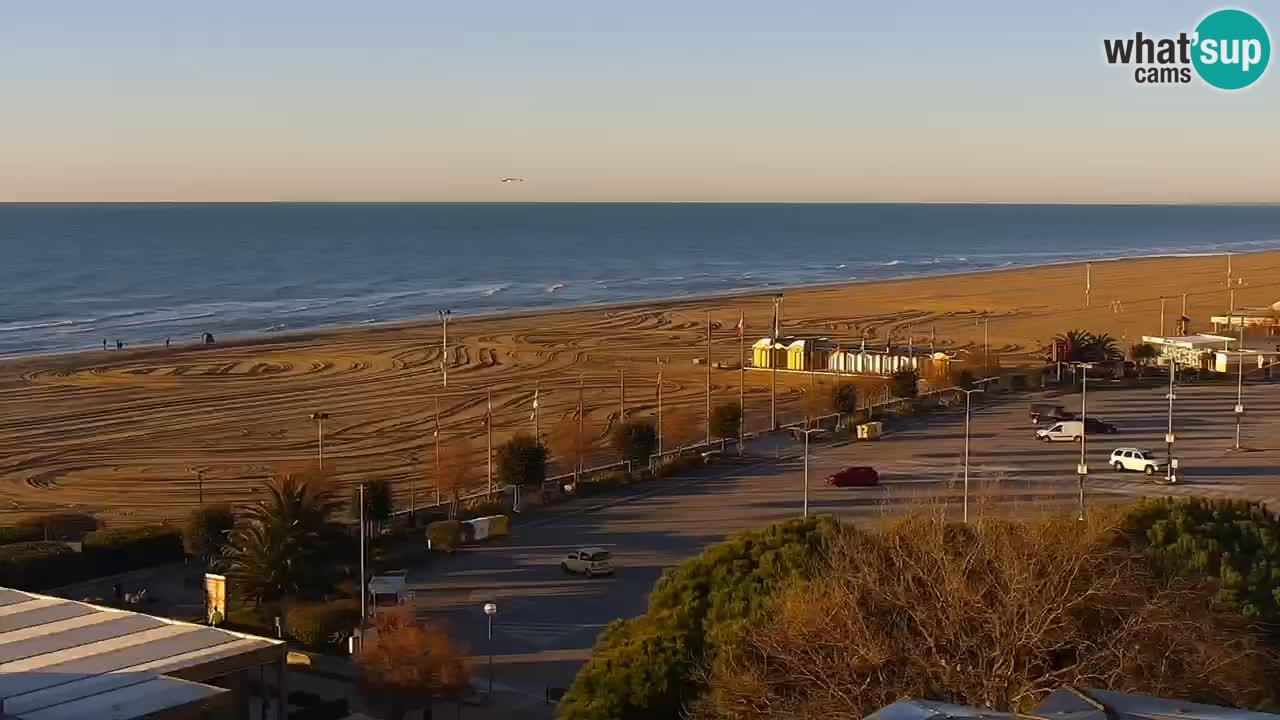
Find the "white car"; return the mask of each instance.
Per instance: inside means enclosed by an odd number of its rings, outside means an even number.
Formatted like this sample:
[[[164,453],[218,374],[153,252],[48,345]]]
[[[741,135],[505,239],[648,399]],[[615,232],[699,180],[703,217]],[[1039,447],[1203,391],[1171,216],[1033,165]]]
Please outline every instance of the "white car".
[[[1136,448],[1118,448],[1111,453],[1110,463],[1117,472],[1130,471],[1143,472],[1150,477],[1163,469],[1163,464],[1150,451],[1146,451]]]
[[[568,554],[561,563],[561,569],[566,572],[585,575],[587,577],[591,577],[603,575],[611,575],[613,571],[609,551],[596,547],[589,547],[576,550]]]

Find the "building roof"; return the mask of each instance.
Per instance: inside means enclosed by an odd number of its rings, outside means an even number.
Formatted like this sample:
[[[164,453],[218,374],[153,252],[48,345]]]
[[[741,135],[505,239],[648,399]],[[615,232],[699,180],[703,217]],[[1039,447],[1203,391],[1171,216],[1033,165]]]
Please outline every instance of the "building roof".
[[[867,716],[866,720],[1279,720],[1280,715],[1269,714],[1201,704],[1132,693],[1065,687],[1048,694],[1029,714],[1008,713],[983,708],[912,699],[900,700]]]
[[[1217,347],[1228,341],[1235,342],[1234,338],[1224,336],[1204,334],[1194,334],[1192,335],[1163,337],[1159,336],[1143,336],[1143,342],[1155,344],[1174,345],[1188,348],[1209,347]]]
[[[58,720],[91,717],[131,720],[162,711],[202,705],[227,692],[223,689],[168,676],[175,673],[194,674],[200,666],[284,645],[279,641],[0,587],[0,698],[6,720]]]

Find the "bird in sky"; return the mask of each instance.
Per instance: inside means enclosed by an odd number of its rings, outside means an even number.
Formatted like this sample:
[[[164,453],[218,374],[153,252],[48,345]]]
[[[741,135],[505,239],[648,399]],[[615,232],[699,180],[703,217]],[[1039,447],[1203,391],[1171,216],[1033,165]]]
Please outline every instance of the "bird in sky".
[[[524,178],[512,177],[506,177],[501,180],[502,183],[524,182]]]

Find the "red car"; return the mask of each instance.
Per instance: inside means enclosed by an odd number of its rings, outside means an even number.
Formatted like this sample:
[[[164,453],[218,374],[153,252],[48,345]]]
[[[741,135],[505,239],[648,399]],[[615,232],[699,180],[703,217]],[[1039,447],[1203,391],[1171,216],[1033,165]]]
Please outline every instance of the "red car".
[[[868,487],[878,485],[879,479],[878,473],[873,467],[861,466],[854,466],[845,469],[826,478],[826,484],[836,487]]]

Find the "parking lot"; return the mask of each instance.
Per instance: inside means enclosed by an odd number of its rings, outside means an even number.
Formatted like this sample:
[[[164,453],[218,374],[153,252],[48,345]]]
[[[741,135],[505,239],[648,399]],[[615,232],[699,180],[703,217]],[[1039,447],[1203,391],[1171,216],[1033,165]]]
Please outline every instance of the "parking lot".
[[[443,620],[479,654],[497,653],[496,675],[498,688],[533,707],[540,705],[545,687],[567,685],[602,629],[612,620],[643,613],[646,595],[661,572],[730,533],[801,514],[804,492],[801,446],[789,440],[778,450],[783,460],[717,467],[702,475],[629,488],[620,496],[581,501],[522,523],[502,542],[470,548],[412,569],[410,578],[419,612]],[[1162,460],[1168,407],[1163,388],[1089,390],[1089,413],[1118,426],[1117,434],[1087,437],[1086,507],[1152,495],[1205,495],[1280,500],[1280,456],[1277,452],[1280,389],[1269,385],[1246,386],[1242,451],[1233,451],[1235,386],[1181,387],[1174,411],[1181,475],[1176,485],[1159,484],[1139,473],[1117,473],[1106,465],[1113,448],[1127,446],[1156,450]],[[952,411],[919,421],[878,441],[812,447],[810,463],[809,512],[830,514],[865,524],[916,507],[941,505],[958,517],[963,488],[964,413]],[[970,486],[974,509],[986,505],[1022,513],[1052,510],[1076,512],[1079,446],[1071,442],[1044,444],[1035,439],[1026,399],[1020,397],[973,409],[970,431]],[[614,577],[589,579],[564,574],[558,566],[564,554],[582,545],[610,549],[618,570]],[[823,485],[823,477],[850,465],[872,465],[880,472],[881,486],[873,488],[834,488]],[[493,641],[489,642],[482,605],[490,600],[498,604]],[[1068,409],[1079,410],[1079,393],[1058,399]]]

